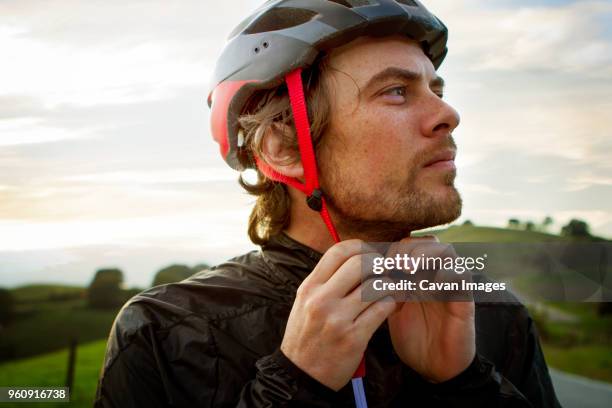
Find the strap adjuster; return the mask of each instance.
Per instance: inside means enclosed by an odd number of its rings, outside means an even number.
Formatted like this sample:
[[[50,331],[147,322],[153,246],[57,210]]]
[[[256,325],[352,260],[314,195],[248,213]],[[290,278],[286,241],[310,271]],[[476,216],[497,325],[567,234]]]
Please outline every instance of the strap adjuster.
[[[322,208],[322,200],[323,192],[319,189],[314,189],[311,195],[307,197],[306,201],[308,206],[313,210],[319,212],[321,212]]]

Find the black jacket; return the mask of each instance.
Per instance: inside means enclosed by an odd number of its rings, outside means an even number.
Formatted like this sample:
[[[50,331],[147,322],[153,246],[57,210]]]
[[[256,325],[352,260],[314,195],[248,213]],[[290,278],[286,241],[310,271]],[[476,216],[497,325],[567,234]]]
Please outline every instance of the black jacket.
[[[297,288],[318,262],[322,255],[282,234],[273,239],[259,251],[250,252],[179,283],[157,286],[134,297],[120,311],[111,330],[96,396],[95,407],[191,407],[354,407],[351,383],[335,393],[310,377],[293,364],[279,350],[285,327]],[[468,369],[455,378],[440,384],[430,384],[401,362],[394,352],[386,325],[381,326],[371,339],[366,354],[365,390],[369,407],[559,407],[533,323],[523,305],[498,304],[476,304],[477,356]]]

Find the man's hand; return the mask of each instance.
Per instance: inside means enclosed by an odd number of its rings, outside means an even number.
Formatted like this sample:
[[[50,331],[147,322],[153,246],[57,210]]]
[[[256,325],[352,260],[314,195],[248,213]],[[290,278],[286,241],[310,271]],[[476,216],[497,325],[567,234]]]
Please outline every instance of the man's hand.
[[[443,302],[444,301],[410,301],[397,304],[397,310],[389,316],[388,321],[393,346],[400,359],[427,380],[436,383],[448,380],[458,375],[468,367],[474,358],[475,354],[475,336],[474,303],[470,301]],[[402,244],[417,244],[411,252],[415,254],[424,254],[431,257],[438,256],[448,252],[449,247],[438,243],[435,237],[425,238],[407,238],[401,241]]]
[[[396,303],[391,300],[380,300],[388,294],[380,291],[377,300],[370,302],[361,302],[361,256],[368,256],[368,252],[364,250],[362,240],[347,240],[333,246],[323,256],[315,268],[299,287],[288,321],[281,347],[281,351],[296,365],[319,382],[336,391],[343,387],[351,378],[358,366],[369,341],[375,331],[395,309]],[[371,255],[381,256],[372,251]]]

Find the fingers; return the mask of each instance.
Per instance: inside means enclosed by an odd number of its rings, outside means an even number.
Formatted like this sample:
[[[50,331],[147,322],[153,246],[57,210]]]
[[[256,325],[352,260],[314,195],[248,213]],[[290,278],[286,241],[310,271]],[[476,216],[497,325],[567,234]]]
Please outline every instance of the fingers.
[[[352,311],[352,314],[349,318],[354,321],[363,311],[381,299],[388,298],[384,301],[389,301],[395,303],[393,297],[395,293],[386,286],[382,285],[385,283],[393,283],[393,279],[382,277],[384,278],[376,278],[376,280],[380,281],[380,287],[384,287],[384,290],[376,290],[373,285],[373,279],[369,279],[356,288],[350,293],[345,298],[346,309]]]
[[[344,297],[360,285],[363,277],[368,276],[362,272],[364,272],[362,266],[365,265],[371,265],[374,258],[382,255],[377,252],[368,252],[352,256],[335,272],[327,282],[325,286],[325,291],[329,296],[340,297]]]
[[[370,337],[387,318],[391,314],[395,311],[397,306],[395,301],[389,297],[385,297],[372,303],[360,314],[359,314],[354,323],[361,333],[366,333]]]
[[[352,240],[343,241],[334,245],[324,254],[315,268],[305,280],[310,284],[322,284],[328,281],[334,274],[347,260],[356,255],[366,252],[372,252],[366,249],[363,241],[354,239]]]

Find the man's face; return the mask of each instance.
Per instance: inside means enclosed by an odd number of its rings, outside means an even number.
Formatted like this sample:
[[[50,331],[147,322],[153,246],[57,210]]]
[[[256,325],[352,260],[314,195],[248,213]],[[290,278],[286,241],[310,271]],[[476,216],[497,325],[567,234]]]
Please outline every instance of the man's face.
[[[457,112],[442,100],[443,82],[438,77],[432,64],[417,43],[398,36],[381,39],[361,38],[333,51],[329,60],[330,69],[326,78],[332,102],[331,120],[328,132],[323,136],[318,155],[322,187],[340,231],[372,240],[393,240],[405,237],[410,231],[451,222],[459,216],[461,211],[461,199],[454,185],[456,170],[454,162],[455,146],[451,133],[460,124]]]

